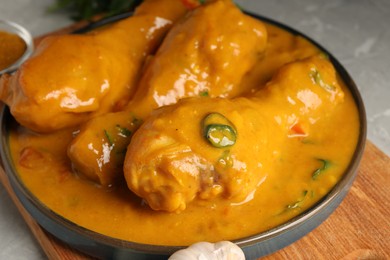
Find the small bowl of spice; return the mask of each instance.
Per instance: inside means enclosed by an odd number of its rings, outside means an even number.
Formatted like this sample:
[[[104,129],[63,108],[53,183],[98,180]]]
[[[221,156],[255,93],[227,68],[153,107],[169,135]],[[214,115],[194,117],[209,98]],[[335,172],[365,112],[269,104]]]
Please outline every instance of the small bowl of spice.
[[[11,73],[17,69],[33,52],[33,40],[31,34],[24,28],[16,23],[0,19],[0,75],[7,73]]]

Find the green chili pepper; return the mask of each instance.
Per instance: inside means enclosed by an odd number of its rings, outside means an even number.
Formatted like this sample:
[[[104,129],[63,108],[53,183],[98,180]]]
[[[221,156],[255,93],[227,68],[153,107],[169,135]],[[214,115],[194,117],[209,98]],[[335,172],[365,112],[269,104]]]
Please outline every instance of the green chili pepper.
[[[236,135],[234,131],[230,126],[226,125],[208,125],[205,131],[205,135],[207,139],[213,146],[218,148],[227,147],[234,145],[236,140]]]
[[[237,134],[236,130],[234,126],[226,117],[219,113],[211,113],[205,117],[203,121],[203,130],[204,136],[209,143],[215,147],[220,148],[229,147],[235,144],[237,138]]]

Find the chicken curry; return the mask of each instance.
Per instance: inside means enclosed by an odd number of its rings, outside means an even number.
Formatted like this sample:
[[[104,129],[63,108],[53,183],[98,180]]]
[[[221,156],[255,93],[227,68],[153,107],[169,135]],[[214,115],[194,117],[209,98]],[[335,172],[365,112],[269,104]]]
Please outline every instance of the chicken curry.
[[[359,116],[353,97],[338,75],[329,59],[312,43],[283,29],[245,15],[230,0],[212,0],[189,11],[170,0],[145,0],[131,18],[88,35],[92,40],[74,37],[85,45],[92,44],[103,58],[91,61],[87,56],[63,59],[69,78],[50,74],[53,79],[28,77],[29,71],[51,66],[48,60],[38,58],[49,54],[63,38],[49,40],[38,46],[37,53],[13,75],[1,78],[1,99],[9,105],[18,123],[10,125],[9,142],[15,166],[25,186],[48,208],[78,225],[105,235],[134,242],[162,245],[187,245],[200,241],[234,240],[265,231],[287,221],[308,209],[326,195],[344,174],[355,150],[359,134]],[[46,93],[34,89],[33,84],[63,82],[85,101],[94,99],[88,106],[60,106],[65,94],[63,85],[53,84]],[[115,37],[119,42],[122,25],[132,31],[142,27],[130,40],[123,35],[125,44],[140,44],[132,48],[133,55],[123,46],[115,49],[111,61],[105,61],[103,50],[110,43],[104,39]],[[153,37],[154,43],[140,31],[154,32],[161,27],[165,29]],[[121,68],[115,73],[103,67],[112,63]],[[161,17],[165,19],[162,27],[156,26],[154,22]],[[39,109],[52,110],[46,119]],[[100,88],[85,92],[89,83]],[[105,79],[109,80],[108,90],[102,89]],[[73,66],[88,69],[74,72]],[[71,36],[64,36],[64,41],[72,42]],[[106,33],[102,40],[95,39]],[[77,88],[81,78],[81,90]]]

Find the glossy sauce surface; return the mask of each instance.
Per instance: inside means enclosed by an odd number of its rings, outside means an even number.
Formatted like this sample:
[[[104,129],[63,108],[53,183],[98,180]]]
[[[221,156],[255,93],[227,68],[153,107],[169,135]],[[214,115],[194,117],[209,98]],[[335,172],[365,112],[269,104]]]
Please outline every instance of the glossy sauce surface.
[[[356,146],[359,130],[359,118],[353,97],[340,81],[340,87],[344,93],[343,102],[332,108],[332,115],[311,125],[311,138],[305,142],[300,138],[293,135],[284,137],[281,148],[267,151],[273,162],[273,167],[268,172],[266,180],[261,183],[261,188],[252,193],[245,200],[231,201],[218,197],[213,200],[195,200],[188,204],[186,209],[180,213],[170,213],[153,210],[129,190],[124,183],[114,188],[103,188],[73,173],[66,151],[68,144],[73,138],[72,129],[44,135],[35,134],[17,125],[13,126],[10,135],[11,150],[15,165],[26,187],[44,204],[54,211],[79,225],[106,235],[127,240],[149,244],[172,245],[187,245],[199,241],[233,240],[267,230],[292,218],[311,206],[328,193],[342,175],[349,163]],[[276,70],[286,63],[320,53],[317,49],[305,40],[273,26],[266,25],[269,36],[266,54],[245,80],[248,88],[254,89],[253,93],[273,76]],[[273,94],[275,103],[270,102],[260,106],[253,105],[253,112],[263,108],[264,113],[283,110],[278,101],[278,95]],[[312,177],[314,172],[325,167],[323,161],[312,158],[325,159],[333,163],[315,181]],[[244,97],[238,101],[238,107],[246,107],[250,114],[251,109]],[[302,91],[299,96],[293,96],[294,100],[300,99],[307,100]],[[294,118],[290,115],[285,118],[291,127]],[[243,130],[248,122],[241,122],[234,120]],[[241,143],[243,148],[251,144],[251,139]],[[305,107],[316,106],[316,103],[306,103]],[[186,127],[191,128],[192,121],[188,121]],[[196,145],[201,146],[201,141],[196,139]],[[273,120],[281,122],[275,114]],[[306,73],[297,77],[309,77]],[[255,99],[267,99],[261,95]],[[301,130],[295,129],[298,136]],[[287,94],[280,98],[288,98]],[[211,105],[205,104],[204,109]],[[254,161],[256,156],[251,154]]]
[[[134,93],[137,81],[145,59],[154,52],[175,20],[180,18],[187,12],[179,0],[147,0],[135,11],[133,16],[90,32],[85,34],[52,35],[46,37],[39,43],[31,57],[21,65],[17,72],[11,75],[5,74],[0,78],[0,99],[10,107],[12,115],[24,126],[38,132],[49,132],[76,126],[97,115],[119,110],[127,103]]]
[[[4,31],[0,31],[0,71],[10,66],[14,63],[22,56],[26,49],[26,45],[23,39],[22,40],[19,36]]]
[[[135,132],[140,122],[146,119],[154,109],[167,105],[174,104],[181,98],[196,97],[220,97],[231,98],[250,91],[251,84],[241,85],[242,80],[263,56],[266,49],[267,37],[267,30],[262,22],[244,14],[230,1],[213,1],[190,12],[172,28],[165,38],[157,52],[146,65],[134,97],[128,104],[124,111],[109,113],[94,118],[81,126],[80,131],[72,142],[68,150],[68,154],[76,170],[82,173],[89,178],[105,186],[115,185],[116,180],[122,176],[123,152],[130,142],[130,137],[123,138],[122,129],[131,134]],[[227,19],[223,26],[217,21]],[[103,155],[109,159],[101,161]]]

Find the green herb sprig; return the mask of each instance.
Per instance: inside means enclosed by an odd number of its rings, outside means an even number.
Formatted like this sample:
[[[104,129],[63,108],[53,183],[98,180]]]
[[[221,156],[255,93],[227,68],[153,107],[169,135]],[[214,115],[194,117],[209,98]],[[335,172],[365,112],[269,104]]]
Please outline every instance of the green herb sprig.
[[[312,179],[315,180],[317,179],[319,175],[320,175],[325,171],[331,166],[331,162],[329,160],[321,159],[316,159],[322,164],[321,167],[317,168],[312,174]]]

